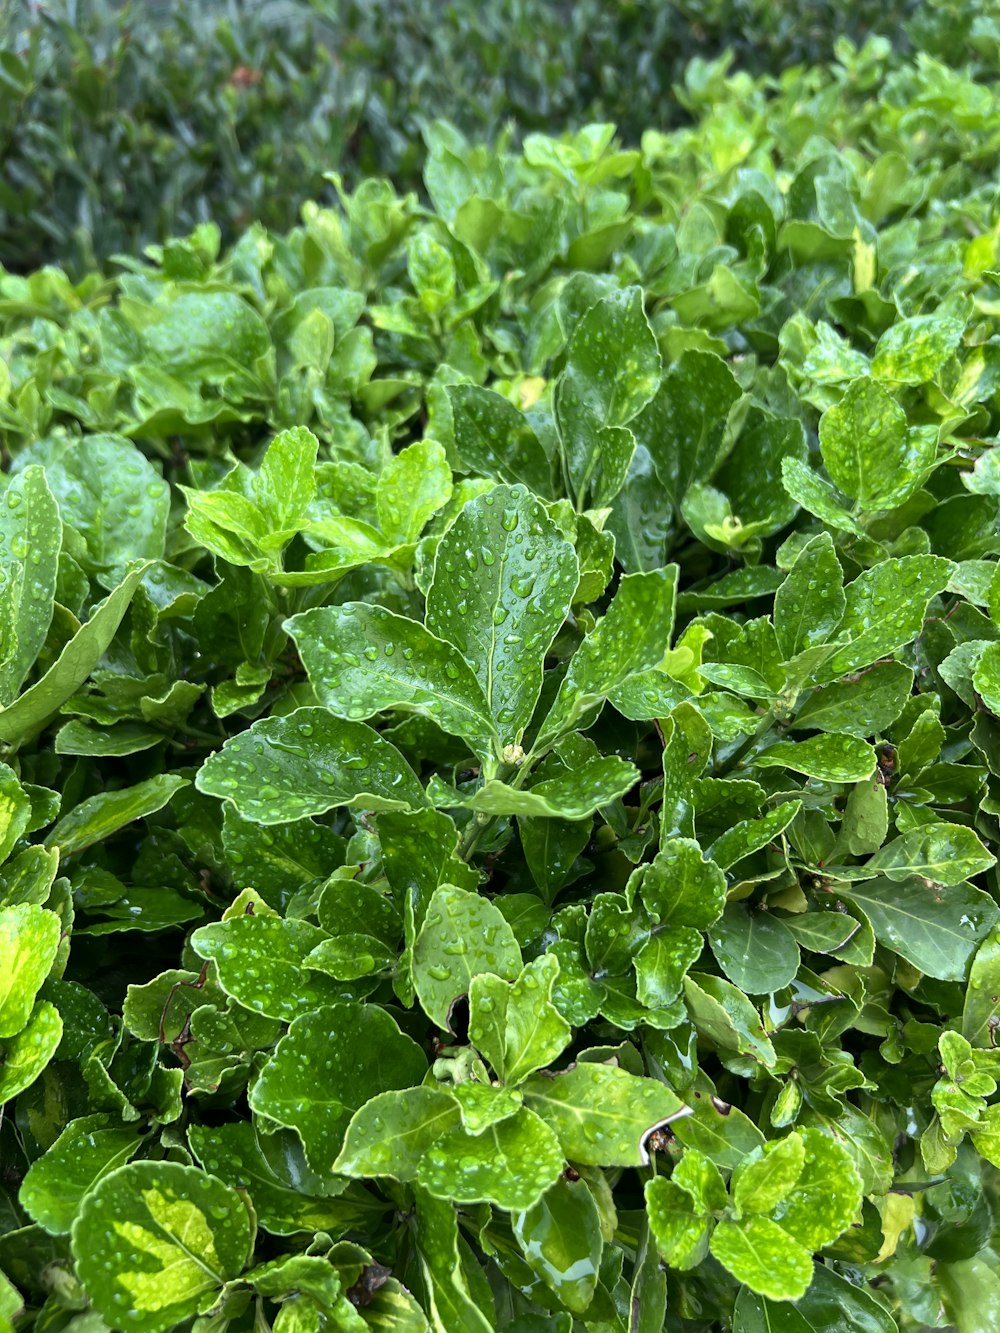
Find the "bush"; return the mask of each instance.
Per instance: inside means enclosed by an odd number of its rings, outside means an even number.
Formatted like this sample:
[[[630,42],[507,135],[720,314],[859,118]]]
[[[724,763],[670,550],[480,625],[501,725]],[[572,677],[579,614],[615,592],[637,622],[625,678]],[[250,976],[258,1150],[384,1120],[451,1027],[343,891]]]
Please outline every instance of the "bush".
[[[0,1313],[21,1329],[439,1330],[869,1328],[981,1327],[1000,1297],[993,1233],[1000,1147],[997,1107],[1000,598],[996,432],[1000,420],[994,90],[925,55],[908,63],[874,40],[829,68],[763,80],[696,63],[684,87],[693,125],[622,147],[609,124],[487,149],[441,121],[427,129],[426,205],[371,178],[281,235],[256,224],[228,249],[211,223],[123,264],[120,277],[0,273],[0,425],[7,443],[0,517],[3,834],[0,874]]]
[[[793,8],[757,0],[658,0],[654,4],[501,0],[493,4],[432,0],[271,0],[247,5],[189,0],[121,6],[108,0],[58,0],[49,8],[23,0],[10,8],[0,69],[0,253],[8,267],[24,271],[50,261],[66,265],[79,277],[91,265],[214,220],[230,242],[253,220],[283,231],[295,224],[302,202],[324,196],[323,172],[339,168],[352,185],[370,174],[388,174],[401,189],[420,184],[422,126],[443,116],[477,139],[496,136],[506,124],[556,134],[594,120],[613,120],[630,140],[651,127],[669,129],[686,115],[673,93],[692,57],[713,61],[730,48],[743,70],[773,76],[797,63],[828,59],[840,38],[882,33],[904,48],[912,30],[921,50],[952,64],[989,62],[999,33],[990,6],[967,3],[923,5],[914,0],[844,4],[810,0]]]

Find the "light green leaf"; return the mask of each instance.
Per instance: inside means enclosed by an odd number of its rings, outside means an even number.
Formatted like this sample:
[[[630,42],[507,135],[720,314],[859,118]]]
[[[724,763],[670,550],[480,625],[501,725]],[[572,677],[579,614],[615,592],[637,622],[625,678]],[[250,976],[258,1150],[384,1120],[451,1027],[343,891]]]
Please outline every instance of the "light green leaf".
[[[717,1226],[710,1241],[711,1253],[736,1279],[761,1294],[778,1301],[798,1300],[804,1295],[812,1279],[813,1263],[809,1251],[797,1243],[776,1223],[764,1216],[752,1216],[739,1223],[724,1221]]]
[[[377,1094],[358,1109],[348,1125],[344,1145],[332,1169],[343,1175],[355,1177],[388,1177],[402,1181],[416,1180],[421,1161],[431,1145],[443,1136],[455,1134],[461,1123],[460,1104],[447,1092],[430,1087],[412,1087]]]
[[[560,1178],[531,1209],[514,1214],[511,1220],[514,1234],[528,1265],[545,1283],[565,1308],[575,1314],[583,1314],[591,1303],[597,1286],[603,1247],[600,1215],[593,1195],[584,1181]]]
[[[644,1141],[652,1129],[687,1111],[678,1097],[663,1084],[633,1075],[625,1070],[605,1064],[578,1063],[567,1071],[556,1075],[535,1074],[523,1087],[526,1102],[554,1128],[568,1160],[584,1165],[625,1166],[645,1165],[648,1159]]]
[[[295,642],[318,700],[339,717],[360,720],[387,709],[403,708],[424,714],[449,733],[466,739],[477,756],[486,762],[496,761],[500,745],[481,686],[467,662],[455,648],[434,636],[423,624],[381,607],[356,602],[334,607],[315,608],[286,621],[284,626]]]
[[[761,768],[784,768],[829,782],[841,783],[863,781],[875,771],[876,758],[874,750],[867,742],[851,736],[828,733],[799,741],[779,741],[754,755],[752,760],[753,766]]]
[[[585,312],[574,329],[566,355],[566,363],[556,391],[556,410],[568,486],[578,510],[584,510],[586,497],[593,493],[595,505],[609,504],[625,481],[631,449],[619,456],[615,448],[609,452],[618,464],[613,467],[604,455],[610,440],[606,433],[626,425],[652,399],[659,382],[660,360],[657,343],[644,313],[642,293],[638,288],[628,288],[608,295]]]
[[[416,1181],[434,1197],[459,1203],[490,1202],[503,1209],[521,1211],[532,1207],[560,1176],[566,1163],[557,1136],[542,1118],[523,1107],[514,1116],[493,1124],[475,1136],[459,1128],[432,1144],[423,1155],[417,1169]]]
[[[805,1149],[803,1164],[792,1191],[783,1197],[773,1210],[773,1217],[792,1237],[812,1253],[833,1242],[854,1222],[861,1207],[862,1181],[847,1149],[833,1137],[813,1128],[799,1130]]]
[[[5,861],[28,829],[32,814],[32,804],[31,799],[14,772],[8,765],[0,763],[0,863]]]
[[[893,880],[908,880],[912,876],[919,876],[942,885],[956,885],[996,865],[996,859],[986,848],[972,829],[965,825],[941,821],[922,825],[907,831],[877,851],[863,868],[868,876],[877,872]]]
[[[471,979],[479,973],[490,972],[507,981],[513,980],[521,970],[521,955],[511,927],[495,905],[477,894],[446,884],[434,891],[413,949],[412,970],[417,993],[424,1011],[442,1029],[448,1030],[450,1007],[456,999],[469,993]]]
[[[990,643],[982,651],[975,666],[972,677],[972,687],[992,713],[1000,715],[1000,643]]]
[[[424,439],[412,444],[391,458],[380,473],[376,489],[376,505],[380,529],[391,544],[403,544],[415,542],[432,516],[447,503],[452,493],[452,479],[444,448],[434,440]]]
[[[286,1022],[319,1006],[344,998],[344,987],[321,971],[312,970],[305,960],[325,940],[324,932],[307,922],[270,915],[243,914],[200,927],[191,935],[191,946],[199,957],[215,962],[221,984],[228,994],[251,1011]]]
[[[433,580],[427,595],[426,625],[435,636],[455,645],[471,665],[485,694],[489,710],[504,744],[519,744],[541,690],[543,660],[569,609],[580,576],[576,553],[539,502],[522,487],[500,486],[473,499],[464,507],[437,547]]]
[[[37,993],[52,967],[59,947],[60,933],[60,918],[53,912],[32,904],[22,904],[0,909],[0,1038],[14,1037],[23,1030],[31,1017]]]
[[[40,1000],[35,1005],[25,1026],[8,1040],[0,1040],[0,1106],[32,1085],[55,1055],[63,1034],[63,1023],[57,1008],[49,1002]]]
[[[136,590],[152,563],[147,562],[131,570],[114,590],[91,613],[87,621],[65,646],[53,666],[12,704],[0,711],[0,740],[15,744],[40,731],[64,703],[90,675],[108,648]]]
[[[731,1182],[733,1201],[739,1215],[769,1213],[791,1193],[803,1170],[806,1152],[802,1136],[794,1132],[783,1139],[765,1144],[744,1160],[734,1173]]]
[[[822,533],[805,544],[800,551],[792,568],[775,594],[774,605],[774,625],[779,646],[786,660],[805,650],[826,642],[836,630],[844,614],[843,572],[829,533]]]
[[[14,700],[46,640],[52,618],[61,542],[59,509],[48,486],[43,468],[32,464],[10,480],[0,504],[0,704],[6,707]]]
[[[587,636],[574,655],[551,710],[542,727],[538,741],[539,746],[573,728],[581,717],[631,676],[650,670],[659,664],[669,647],[674,621],[678,568],[671,565],[661,569],[624,576],[605,615]]]
[[[400,752],[366,724],[336,718],[324,708],[305,707],[285,716],[271,716],[226,742],[221,749],[209,757],[195,778],[199,791],[230,801],[243,818],[265,825],[287,823],[324,812],[340,805],[360,805],[369,810],[397,810],[422,807],[426,802],[422,788]]]
[[[239,1276],[247,1261],[254,1241],[250,1216],[237,1192],[221,1181],[193,1167],[163,1161],[130,1163],[104,1176],[84,1200],[73,1227],[72,1248],[78,1274],[95,1307],[111,1327],[143,1333],[162,1333],[214,1304],[223,1285]]]
[[[293,1021],[250,1090],[250,1108],[256,1113],[299,1133],[311,1168],[322,1174],[329,1173],[342,1148],[346,1131],[355,1112],[378,1093],[419,1085],[426,1071],[427,1061],[418,1044],[403,1034],[388,1013],[375,1005],[342,1003],[314,1009]]]
[[[543,954],[526,966],[515,981],[510,984],[489,972],[471,977],[470,996],[469,1040],[489,1062],[500,1079],[507,1085],[516,1085],[533,1072],[554,1062],[571,1040],[572,1029],[552,1003],[552,990],[559,971],[558,959],[552,954]]]
[[[819,421],[819,436],[823,460],[834,483],[863,510],[887,510],[902,505],[934,463],[937,450],[937,433],[917,429],[908,431],[906,413],[876,380],[860,377],[850,383],[841,401],[828,408]]]
[[[453,417],[455,448],[462,462],[473,472],[510,484],[521,483],[540,496],[547,497],[551,494],[551,465],[526,417],[502,395],[474,385],[452,385],[447,391]]]
[[[943,980],[964,981],[968,963],[977,945],[992,929],[1000,914],[991,897],[967,884],[961,883],[945,891],[920,877],[914,876],[897,882],[883,877],[837,889],[841,894],[865,913],[879,942],[906,959],[926,975]]]
[[[253,497],[267,526],[269,537],[278,534],[295,534],[303,525],[307,510],[315,495],[315,470],[318,442],[312,432],[303,427],[293,427],[275,436],[267,448],[252,482]]]
[[[188,780],[175,774],[160,774],[134,786],[89,797],[77,805],[50,831],[45,840],[46,845],[58,848],[63,858],[103,841],[125,826],[165,807],[177,791],[188,785]]]
[[[683,1271],[697,1267],[708,1253],[709,1220],[696,1205],[690,1194],[673,1181],[661,1176],[646,1181],[645,1196],[648,1221],[657,1249],[664,1260],[671,1268]]]
[[[964,332],[963,321],[941,314],[915,316],[897,322],[883,333],[876,347],[872,363],[872,374],[878,379],[896,383],[919,385],[934,378],[957,348]]]
[[[794,937],[782,920],[762,909],[754,910],[735,903],[729,905],[719,920],[712,926],[709,937],[713,953],[726,976],[741,990],[750,994],[763,995],[782,989],[792,981],[799,968],[799,951]]]
[[[984,939],[977,949],[969,974],[963,1009],[961,1033],[974,1047],[989,1048],[993,1046],[997,1030],[1000,1026],[1000,933],[995,931]]]
[[[637,1000],[649,1009],[664,1008],[674,1002],[680,994],[685,974],[701,955],[704,940],[700,931],[672,924],[658,933],[655,929],[651,937],[643,944],[634,960]]]
[[[96,1114],[72,1120],[43,1155],[32,1163],[19,1191],[19,1200],[33,1220],[55,1236],[68,1233],[82,1201],[98,1180],[130,1159],[142,1144],[142,1138],[132,1126],[116,1126],[108,1115]]]

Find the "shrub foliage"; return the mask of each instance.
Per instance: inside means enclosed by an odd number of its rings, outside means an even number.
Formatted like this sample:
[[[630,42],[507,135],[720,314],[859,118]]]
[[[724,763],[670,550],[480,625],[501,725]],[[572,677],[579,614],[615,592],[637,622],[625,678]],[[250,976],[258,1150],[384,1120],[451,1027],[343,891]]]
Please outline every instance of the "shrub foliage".
[[[993,1231],[1000,1155],[1000,910],[995,867],[1000,807],[1000,481],[994,445],[1000,411],[996,92],[927,55],[906,63],[876,40],[776,87],[702,63],[687,76],[693,126],[621,144],[608,124],[486,149],[442,121],[427,128],[426,203],[373,177],[280,234],[256,224],[228,249],[211,223],[121,263],[119,277],[0,273],[0,425],[6,444],[0,511],[0,1103],[0,1317],[43,1330],[173,1330],[615,1331],[990,1328],[1000,1295]]]

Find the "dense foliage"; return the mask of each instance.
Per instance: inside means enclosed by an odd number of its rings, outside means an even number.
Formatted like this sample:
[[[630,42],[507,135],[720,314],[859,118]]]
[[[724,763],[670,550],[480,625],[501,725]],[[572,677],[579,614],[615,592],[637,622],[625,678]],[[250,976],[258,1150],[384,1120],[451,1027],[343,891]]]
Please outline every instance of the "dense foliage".
[[[116,0],[8,0],[0,6],[0,258],[19,271],[55,260],[79,276],[92,256],[132,253],[212,219],[229,242],[252,220],[283,231],[295,224],[302,201],[324,197],[323,172],[337,168],[353,186],[367,174],[388,174],[399,188],[417,187],[424,156],[422,128],[437,117],[449,119],[474,138],[492,137],[506,124],[555,134],[593,120],[614,121],[629,140],[687,119],[687,108],[672,94],[692,56],[712,61],[732,49],[741,68],[772,76],[793,64],[828,59],[841,35],[860,40],[872,32],[955,65],[970,61],[994,70],[1000,26],[992,0],[801,0],[795,7],[758,0],[499,0],[274,0],[138,0],[124,6]]]
[[[1000,373],[996,91],[927,55],[905,62],[875,40],[833,66],[765,82],[696,64],[685,86],[695,125],[621,145],[609,124],[489,150],[441,122],[427,130],[426,204],[371,178],[281,235],[255,225],[228,250],[210,223],[122,265],[122,276],[0,273],[0,426],[6,445],[0,504],[0,1103],[0,1319],[44,1330],[344,1330],[650,1333],[660,1330],[994,1330],[998,1317],[1000,842]]]

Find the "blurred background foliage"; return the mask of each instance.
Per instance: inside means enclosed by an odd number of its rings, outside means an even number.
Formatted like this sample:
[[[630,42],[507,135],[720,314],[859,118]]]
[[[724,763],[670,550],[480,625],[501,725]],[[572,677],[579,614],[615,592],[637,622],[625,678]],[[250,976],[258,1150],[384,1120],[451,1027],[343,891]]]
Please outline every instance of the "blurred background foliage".
[[[261,0],[139,0],[123,5],[104,0],[0,0],[0,263],[19,272],[56,260],[74,273],[213,220],[229,241],[253,219],[278,230],[295,224],[303,200],[333,197],[324,173],[338,170],[349,186],[370,174],[391,176],[398,188],[417,187],[425,154],[421,130],[444,117],[475,138],[493,137],[506,126],[557,134],[596,119],[615,122],[624,141],[636,143],[644,130],[676,127],[697,110],[699,72],[729,51],[734,69],[773,79],[792,66],[830,60],[840,41],[882,36],[900,53],[915,52],[989,78],[1000,44],[1000,20],[993,0],[803,0],[794,6],[764,0],[490,0]]]

